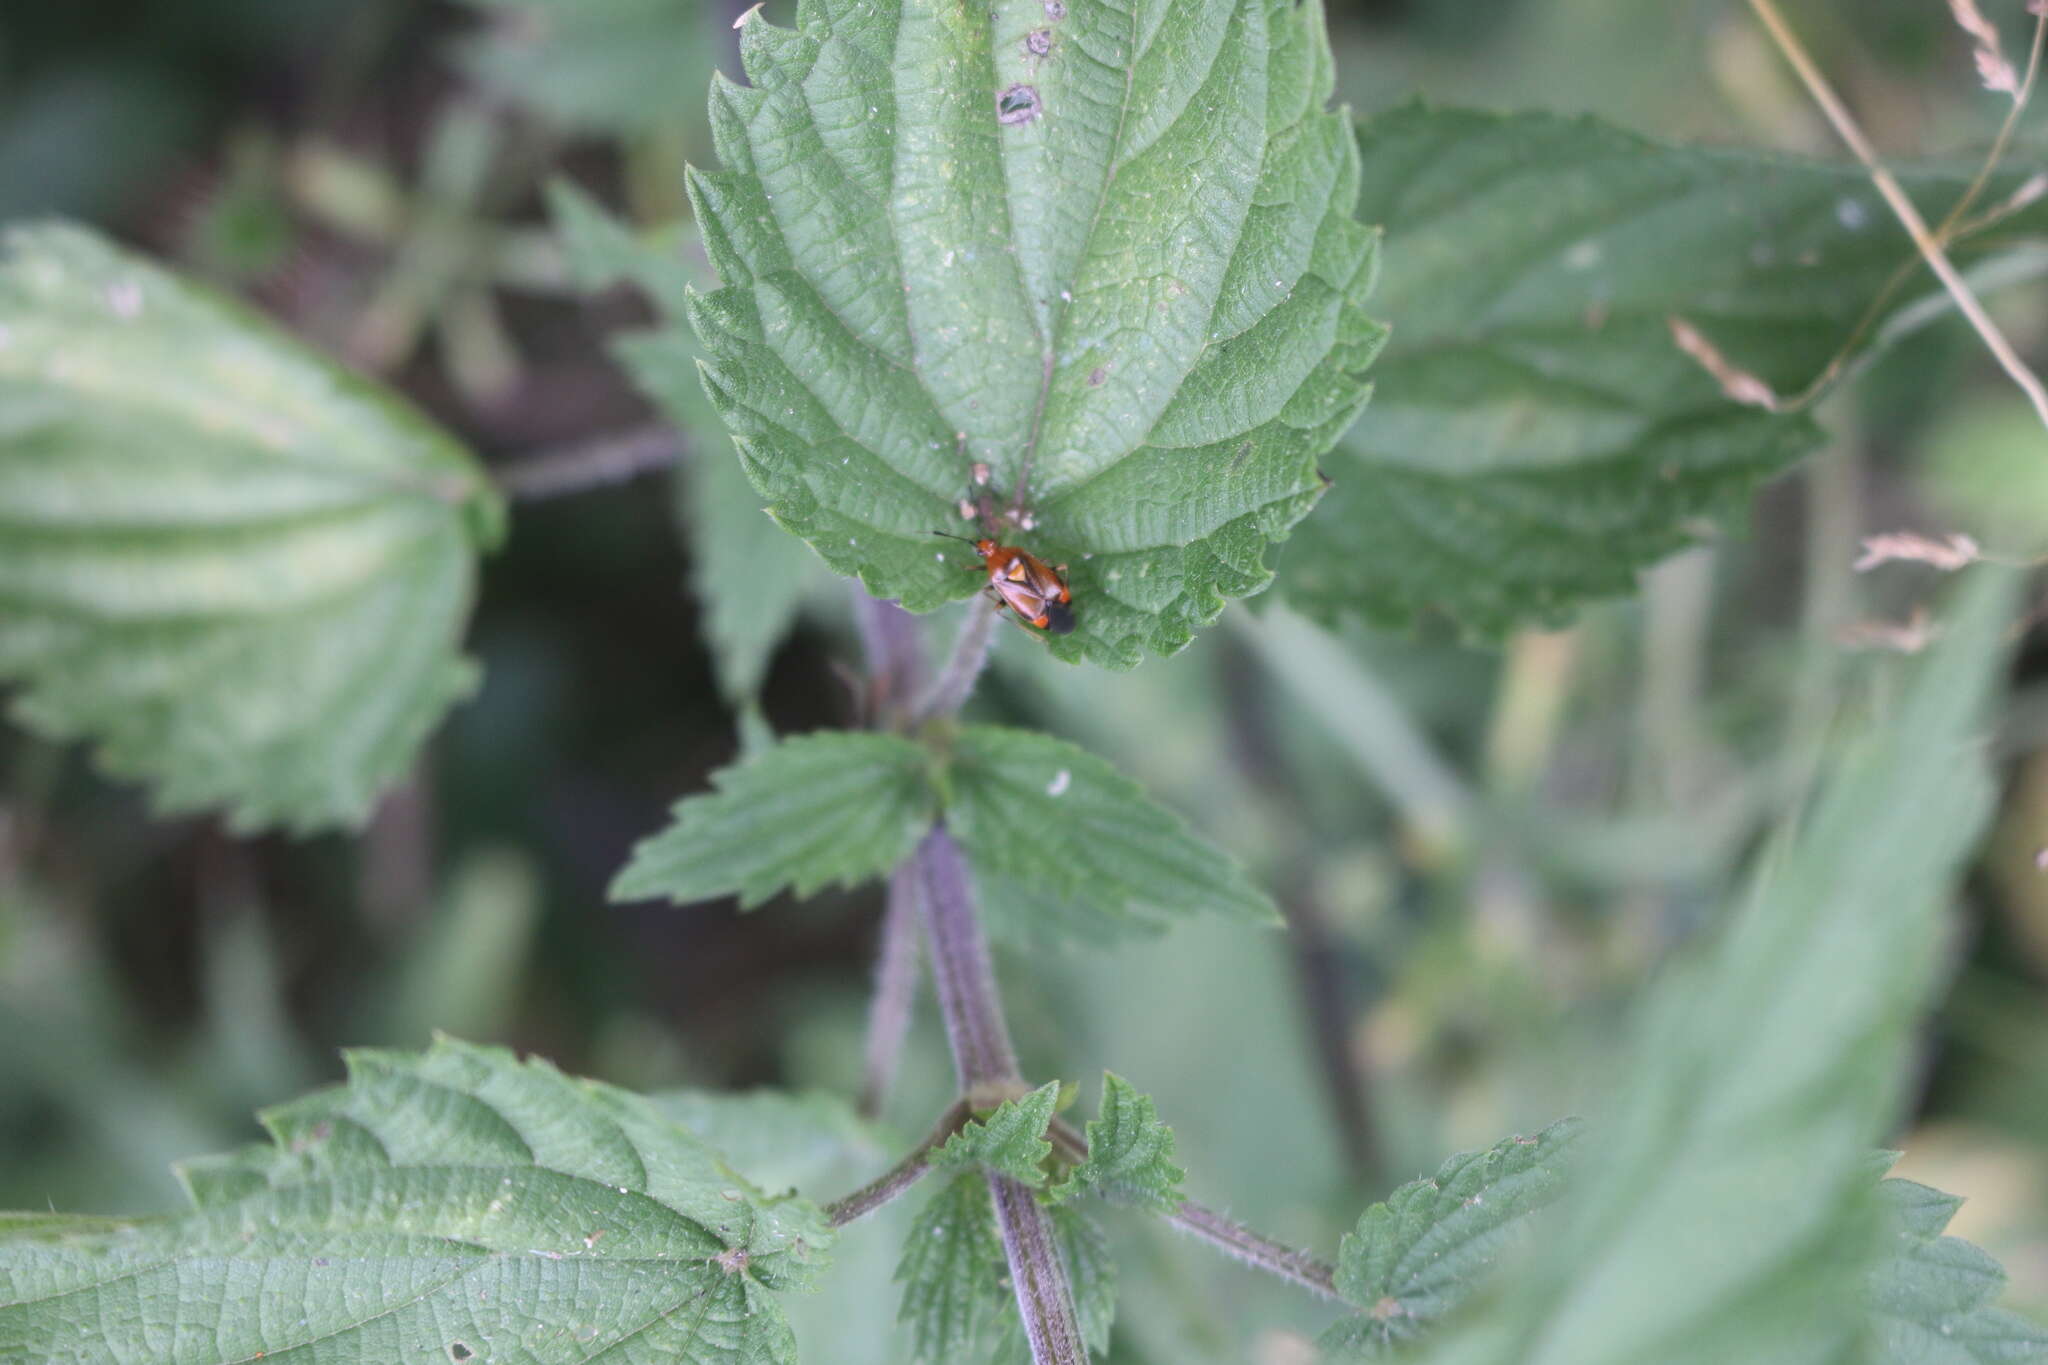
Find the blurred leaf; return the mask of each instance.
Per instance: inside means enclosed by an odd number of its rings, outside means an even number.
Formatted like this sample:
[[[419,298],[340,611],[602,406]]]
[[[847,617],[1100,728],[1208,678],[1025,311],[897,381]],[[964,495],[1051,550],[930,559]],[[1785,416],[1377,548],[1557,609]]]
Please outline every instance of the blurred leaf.
[[[1335,487],[1286,552],[1283,581],[1290,600],[1327,621],[1348,610],[1394,625],[1435,609],[1483,632],[1558,617],[1586,598],[1632,593],[1637,570],[1697,539],[1703,520],[1735,513],[1758,484],[1815,447],[1822,435],[1810,420],[1737,405],[1673,342],[1667,319],[1683,314],[1735,365],[1790,395],[1820,375],[1912,248],[1858,168],[1748,152],[1661,145],[1589,118],[1493,114],[1409,104],[1363,122],[1363,217],[1385,224],[1397,264],[1378,303],[1399,327],[1379,372],[1384,395],[1326,464]],[[1926,173],[1904,177],[1922,212],[1938,218],[1969,176]],[[2048,220],[2038,205],[1996,233]],[[1984,199],[1995,203],[2018,179],[1999,177]],[[1892,299],[1891,320],[1925,287]]]
[[[641,288],[663,310],[671,325],[615,338],[611,349],[637,386],[689,440],[689,448],[677,475],[677,515],[687,534],[692,562],[691,585],[704,610],[702,627],[725,699],[740,706],[758,692],[773,653],[792,628],[805,590],[818,576],[818,560],[774,525],[735,456],[697,374],[698,346],[681,321],[684,297],[695,274],[668,233],[641,238],[574,186],[560,180],[550,187],[551,210],[574,273],[585,288],[597,289],[627,282]]]
[[[850,1103],[838,1096],[819,1092],[799,1093],[763,1089],[737,1093],[686,1090],[650,1096],[650,1101],[666,1116],[721,1152],[730,1153],[730,1161],[764,1189],[811,1188],[822,1173],[835,1171],[851,1159],[872,1161],[886,1154],[887,1147],[872,1125],[859,1117]]]
[[[1509,1237],[1524,1226],[1525,1216],[1550,1203],[1564,1186],[1566,1164],[1580,1131],[1579,1121],[1566,1119],[1531,1137],[1512,1137],[1483,1152],[1460,1153],[1445,1161],[1434,1177],[1410,1182],[1367,1210],[1341,1243],[1336,1278],[1338,1291],[1363,1312],[1328,1329],[1318,1344],[1336,1360],[1375,1357],[1396,1342],[1409,1340],[1464,1301],[1477,1288]]]
[[[1710,945],[1666,975],[1629,1031],[1638,1045],[1616,1079],[1614,1102],[1585,1161],[1573,1218],[1512,1296],[1433,1359],[1460,1365],[1511,1360],[1522,1365],[1843,1360],[1865,1317],[1855,1289],[1879,1251],[1866,1152],[1894,1113],[1911,1038],[1939,966],[1947,900],[1990,806],[1979,717],[1996,666],[2011,581],[1997,570],[1978,569],[1951,613],[1945,640],[1921,665],[1905,699],[1866,742],[1849,750],[1790,845],[1763,866],[1752,894]]]
[[[806,897],[833,881],[848,887],[884,874],[905,857],[930,826],[934,807],[925,775],[926,750],[899,736],[870,733],[824,732],[785,739],[763,754],[712,775],[718,793],[687,798],[676,805],[669,828],[642,841],[609,890],[614,902],[661,898],[680,904],[738,893],[743,909],[752,909],[786,887]]]
[[[1045,735],[991,726],[968,726],[955,739],[946,808],[948,826],[965,847],[978,874],[1007,880],[1028,896],[1042,893],[1062,908],[1062,919],[1072,921],[1084,910],[1113,933],[1115,925],[1150,925],[1207,912],[1261,924],[1279,923],[1277,912],[1236,862],[1189,830],[1186,824],[1107,763],[1077,747]]]
[[[685,124],[699,116],[698,94],[715,58],[713,11],[699,0],[463,0],[495,22],[455,44],[457,60],[476,82],[572,131],[596,134],[626,134]]]
[[[930,1164],[934,1167],[984,1166],[1034,1188],[1044,1184],[1046,1175],[1042,1164],[1053,1149],[1043,1136],[1057,1106],[1061,1085],[1055,1080],[1016,1100],[1004,1102],[985,1118],[972,1119],[931,1154]]]
[[[767,1198],[643,1098],[596,1083],[569,1079],[544,1063],[445,1040],[424,1054],[353,1052],[348,1083],[266,1112],[274,1145],[190,1163],[183,1170],[195,1210],[123,1230],[0,1242],[0,1358],[45,1361],[252,1359],[294,1352],[361,1360],[486,1360],[518,1343],[557,1358],[595,1359],[626,1343],[650,1357],[793,1363],[795,1346],[770,1291],[801,1287],[820,1264],[834,1234],[817,1208],[796,1198]]]
[[[924,1208],[906,1240],[896,1279],[904,1285],[899,1318],[912,1329],[913,1361],[927,1365],[960,1365],[989,1360],[999,1365],[1031,1365],[985,1178],[976,1173],[954,1177]],[[1074,1290],[1083,1339],[1094,1352],[1106,1351],[1114,1317],[1117,1289],[1116,1268],[1102,1232],[1076,1209],[1062,1207],[1049,1211]]]
[[[1119,1201],[1163,1211],[1171,1210],[1180,1202],[1179,1186],[1186,1173],[1173,1162],[1175,1144],[1172,1130],[1159,1120],[1154,1102],[1114,1073],[1105,1073],[1098,1116],[1086,1125],[1088,1156],[1048,1193],[1054,1200],[1064,1200],[1085,1192],[1099,1193]]]
[[[741,30],[749,87],[714,82],[711,124],[724,172],[691,174],[691,197],[724,288],[695,300],[691,316],[711,358],[706,380],[753,478],[781,522],[875,594],[923,611],[977,591],[960,552],[936,552],[931,530],[956,528],[974,464],[986,463],[998,498],[1026,482],[1035,530],[1019,538],[1072,575],[1078,630],[1047,641],[1056,654],[1122,667],[1183,646],[1224,604],[1269,582],[1265,548],[1304,515],[1323,487],[1315,462],[1364,403],[1362,374],[1385,334],[1360,308],[1376,259],[1376,235],[1351,219],[1358,157],[1342,115],[1323,112],[1332,74],[1320,7],[1277,0],[1179,0],[1158,10],[1134,46],[1131,12],[1094,0],[1023,11],[945,10],[848,0],[805,0],[793,32],[752,16]]]
[[[0,677],[21,683],[12,713],[31,729],[56,738],[92,738],[108,771],[153,782],[157,806],[169,812],[223,805],[240,831],[280,825],[299,831],[360,822],[451,702],[475,686],[475,669],[454,651],[471,603],[478,548],[499,537],[502,505],[467,452],[421,418],[244,312],[76,228],[43,225],[8,232],[0,278],[0,586]]]
[[[1864,1289],[1871,1316],[1865,1358],[1870,1365],[1988,1365],[2004,1362],[2048,1359],[2048,1330],[2015,1314],[1989,1306],[2006,1284],[2006,1274],[1994,1258],[1965,1240],[1940,1235],[1962,1200],[1908,1180],[1887,1179],[1876,1187],[1892,1249],[1872,1270]]]

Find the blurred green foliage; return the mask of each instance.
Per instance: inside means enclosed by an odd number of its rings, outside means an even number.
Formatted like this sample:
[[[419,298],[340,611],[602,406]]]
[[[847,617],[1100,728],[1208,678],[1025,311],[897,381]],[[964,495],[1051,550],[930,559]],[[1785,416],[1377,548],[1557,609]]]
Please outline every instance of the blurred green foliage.
[[[1173,661],[1117,677],[1058,666],[1022,639],[1001,639],[974,718],[1041,727],[1102,756],[1243,861],[1290,918],[1289,934],[1197,919],[1164,936],[1002,967],[1028,1075],[1128,1074],[1171,1117],[1188,1189],[1293,1242],[1326,1247],[1401,1179],[1573,1109],[1618,1067],[1627,1005],[1673,947],[1713,921],[1751,854],[1835,760],[1843,712],[1897,685],[1895,660],[1845,649],[1842,633],[1932,601],[1931,571],[1908,565],[1852,574],[1858,536],[1901,526],[1968,533],[2019,559],[2042,553],[2042,435],[1963,330],[1944,320],[1880,362],[1817,413],[1829,446],[1755,499],[1743,530],[1649,571],[1637,597],[1482,651],[1428,621],[1408,635],[1314,631],[1281,610],[1238,615]],[[606,907],[602,892],[633,842],[740,747],[685,575],[697,558],[665,492],[646,480],[525,510],[485,575],[470,644],[487,678],[359,839],[234,841],[207,819],[150,820],[139,795],[94,775],[79,752],[0,731],[0,1206],[128,1213],[176,1205],[168,1161],[256,1138],[252,1110],[338,1076],[342,1044],[422,1045],[437,1026],[517,1044],[627,1087],[783,1085],[848,1093],[857,1079],[877,894],[833,893],[742,920],[733,908]],[[606,345],[648,321],[648,302],[625,288],[585,298],[553,242],[544,186],[567,177],[647,236],[677,228],[682,157],[708,161],[701,73],[737,69],[726,9],[676,0],[562,21],[563,4],[135,3],[12,7],[0,20],[0,218],[69,213],[243,291],[290,329],[388,379],[499,465],[649,420]],[[2007,1265],[2010,1308],[2048,1313],[2048,898],[2034,856],[2048,838],[2048,655],[2029,637],[1998,706],[1998,829],[1956,895],[1962,933],[1897,1138],[1903,1175],[1970,1197],[1950,1226]],[[1586,0],[1332,5],[1341,96],[1365,112],[1409,98],[1603,114],[1649,134],[1831,154],[1820,126],[1737,4]],[[1968,162],[2000,117],[1939,4],[1885,0],[1847,20],[1818,2],[1792,8],[1891,154]],[[1111,1222],[1123,1283],[1114,1360],[1286,1359],[1323,1325],[1295,1294],[1129,1220]],[[760,713],[781,734],[854,721],[863,705],[839,672],[859,651],[845,592],[820,574],[761,670]],[[902,1360],[889,1279],[910,1209],[846,1235],[823,1297],[790,1310],[842,1342],[838,1365]],[[865,1180],[951,1097],[936,1021],[921,1013],[880,1140],[800,1166],[832,1189]],[[1999,315],[2038,354],[2048,318],[2037,289],[2003,295]],[[725,449],[709,428],[686,433],[701,454]]]

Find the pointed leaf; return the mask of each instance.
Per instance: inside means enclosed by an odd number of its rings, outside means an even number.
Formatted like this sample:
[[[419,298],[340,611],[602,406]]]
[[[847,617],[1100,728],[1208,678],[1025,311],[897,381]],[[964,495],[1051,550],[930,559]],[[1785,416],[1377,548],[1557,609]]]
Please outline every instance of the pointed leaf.
[[[784,739],[766,752],[712,775],[717,794],[688,797],[676,805],[669,828],[642,841],[609,890],[613,901],[665,898],[679,904],[737,893],[743,909],[752,909],[786,887],[806,897],[832,882],[849,887],[882,875],[905,857],[930,826],[934,803],[924,776],[926,751],[898,736],[871,733],[824,732]]]
[[[1477,1288],[1507,1239],[1522,1227],[1527,1215],[1551,1202],[1562,1189],[1580,1123],[1567,1118],[1531,1137],[1513,1137],[1483,1152],[1466,1152],[1447,1159],[1433,1178],[1410,1182],[1367,1210],[1341,1244],[1336,1279],[1338,1291],[1364,1313],[1330,1328],[1319,1344],[1340,1359],[1363,1359],[1416,1334],[1453,1308]]]
[[[1865,1358],[1869,1365],[1992,1365],[1996,1362],[2048,1360],[2048,1329],[1991,1305],[2006,1284],[2005,1272],[1993,1257],[1964,1240],[1940,1235],[1962,1199],[1907,1180],[1887,1178],[1876,1187],[1891,1251],[1870,1270],[1863,1296],[1870,1313]]]
[[[939,548],[930,531],[969,529],[955,509],[983,465],[998,503],[1023,486],[1030,527],[1002,534],[1070,572],[1078,629],[1049,641],[1056,654],[1123,667],[1181,646],[1224,605],[1270,580],[1264,551],[1310,508],[1323,486],[1315,464],[1365,401],[1364,371],[1385,333],[1361,311],[1376,259],[1376,235],[1353,221],[1358,155],[1341,115],[1325,111],[1333,79],[1320,6],[1277,0],[1152,0],[1136,10],[1099,0],[1007,0],[992,8],[805,0],[790,31],[752,15],[740,30],[748,85],[714,82],[711,122],[723,171],[691,174],[690,192],[723,288],[697,299],[692,318],[711,358],[705,379],[755,482],[782,523],[875,593],[923,611],[978,590],[971,554]]]
[[[1179,1186],[1186,1173],[1173,1162],[1175,1142],[1172,1130],[1159,1120],[1153,1100],[1113,1073],[1105,1073],[1099,1116],[1086,1124],[1088,1156],[1048,1193],[1058,1201],[1086,1192],[1098,1193],[1119,1201],[1166,1212],[1180,1202]]]
[[[1399,325],[1379,369],[1381,397],[1324,465],[1335,486],[1283,554],[1282,584],[1291,602],[1326,620],[1348,611],[1397,626],[1436,610],[1484,633],[1561,617],[1579,601],[1634,592],[1637,570],[1696,540],[1703,522],[1738,512],[1758,485],[1816,447],[1822,435],[1810,420],[1739,405],[1674,341],[1669,319],[1682,315],[1734,365],[1790,396],[1821,375],[1914,250],[1856,164],[1661,144],[1589,118],[1440,109],[1414,103],[1363,122],[1363,217],[1385,224],[1395,265],[1378,302]],[[1969,172],[1901,175],[1921,211],[1937,220],[1971,177]],[[1890,339],[1890,323],[1937,288],[1922,271],[1879,312],[1865,345]],[[2048,206],[2037,205],[1990,236],[2004,239],[2048,223]],[[1996,204],[2024,175],[1996,178],[1982,200]],[[1960,243],[1965,260],[1985,252]]]
[[[1617,1070],[1614,1105],[1581,1162],[1588,1173],[1567,1221],[1513,1293],[1441,1355],[1446,1363],[1507,1365],[1684,1365],[1849,1359],[1867,1316],[1856,1291],[1879,1250],[1867,1151],[1895,1115],[1913,1035],[1941,962],[1944,911],[1991,803],[1980,714],[1998,667],[2011,583],[1998,570],[1978,569],[1948,613],[1944,638],[1919,664],[1903,700],[1865,742],[1848,750],[1790,844],[1764,865],[1746,902],[1695,956],[1669,970],[1630,1027],[1631,1055]]]
[[[1063,921],[1087,912],[1103,922],[1107,937],[1123,926],[1145,926],[1201,912],[1259,923],[1278,923],[1277,912],[1235,861],[1197,836],[1178,818],[1104,761],[1071,744],[1041,734],[990,726],[962,728],[955,742],[948,780],[947,823],[980,874],[1007,881],[1022,909],[1039,893],[1058,906]]]
[[[360,823],[450,704],[475,686],[475,668],[456,651],[471,603],[478,551],[498,536],[502,506],[473,459],[437,428],[248,313],[74,227],[13,228],[0,244],[0,682],[19,683],[12,715],[46,737],[91,740],[109,772],[150,782],[157,807],[170,812],[224,806],[237,830],[282,826],[298,831]]]
[[[195,1365],[263,1358],[484,1361],[511,1352],[533,1359],[680,1359],[781,1365],[796,1360],[793,1340],[770,1291],[802,1286],[821,1265],[833,1233],[820,1211],[798,1198],[764,1196],[643,1099],[503,1052],[444,1041],[425,1054],[351,1053],[349,1083],[266,1113],[275,1145],[185,1168],[196,1207],[186,1215],[63,1242],[0,1240],[0,1359],[47,1362],[147,1360],[154,1365]],[[224,1167],[240,1173],[232,1183],[209,1178]]]
[[[1002,1103],[986,1117],[972,1120],[931,1154],[931,1164],[936,1167],[983,1166],[1035,1188],[1045,1183],[1043,1163],[1053,1149],[1043,1136],[1059,1102],[1060,1084],[1055,1080],[1019,1099]]]

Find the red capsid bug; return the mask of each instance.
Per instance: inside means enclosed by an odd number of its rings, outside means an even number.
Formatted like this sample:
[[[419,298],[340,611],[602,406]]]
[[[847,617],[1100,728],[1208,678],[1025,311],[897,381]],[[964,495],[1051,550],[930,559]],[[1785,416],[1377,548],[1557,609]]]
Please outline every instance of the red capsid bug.
[[[1000,545],[990,537],[971,541],[961,536],[935,531],[936,535],[968,542],[984,562],[989,586],[997,595],[997,611],[1007,605],[1028,625],[1053,634],[1068,634],[1074,629],[1070,589],[1057,570],[1021,548]]]

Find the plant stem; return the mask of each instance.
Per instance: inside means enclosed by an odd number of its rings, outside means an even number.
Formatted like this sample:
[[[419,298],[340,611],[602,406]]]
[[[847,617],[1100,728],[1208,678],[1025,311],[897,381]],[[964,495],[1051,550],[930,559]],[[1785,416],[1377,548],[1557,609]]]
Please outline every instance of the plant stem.
[[[1751,0],[1749,4],[1832,125],[1865,167],[1870,179],[1909,234],[1919,252],[2002,367],[2027,396],[2044,425],[2048,425],[2048,392],[1987,314],[1895,178],[1878,159],[1870,143],[1781,14],[1773,0]]]
[[[928,833],[914,855],[937,996],[955,1063],[960,1090],[967,1095],[1021,1084],[1015,1054],[1001,1010],[986,940],[977,916],[964,856],[942,826]]]
[[[1334,1284],[1334,1268],[1318,1258],[1257,1233],[1219,1213],[1192,1201],[1184,1201],[1164,1217],[1170,1224],[1205,1241],[1230,1256],[1328,1299],[1343,1301]]]
[[[936,990],[963,1095],[970,1096],[1021,1085],[1015,1054],[1002,1012],[986,940],[979,922],[964,856],[943,827],[936,827],[923,839],[913,859],[922,887],[922,902]],[[991,1170],[987,1175],[1011,1279],[1035,1365],[1088,1365],[1067,1271],[1061,1259],[1049,1217],[1030,1189]]]
[[[892,600],[873,598],[856,579],[849,584],[855,603],[855,616],[867,663],[869,681],[866,712],[870,723],[880,729],[895,728],[908,704],[924,690],[927,667],[918,620]]]
[[[937,679],[920,697],[913,707],[914,716],[920,721],[957,713],[969,696],[989,657],[997,615],[978,598],[973,601],[956,637],[952,652]]]
[[[919,950],[919,880],[913,863],[899,865],[891,877],[877,953],[874,991],[869,1010],[863,1088],[857,1112],[870,1119],[879,1114],[892,1088],[911,1020],[918,984]]]
[[[834,1228],[843,1226],[869,1214],[909,1190],[928,1172],[930,1152],[956,1134],[973,1114],[965,1100],[956,1102],[946,1111],[927,1138],[882,1176],[827,1206],[826,1211]]]
[[[1334,1286],[1334,1268],[1319,1258],[1266,1237],[1229,1218],[1194,1201],[1182,1200],[1173,1210],[1160,1214],[1168,1223],[1210,1243],[1229,1256],[1332,1300],[1344,1301]],[[1077,1163],[1087,1159],[1088,1145],[1081,1133],[1063,1120],[1055,1119],[1045,1134],[1065,1158]]]
[[[517,501],[537,501],[580,492],[632,479],[641,474],[676,463],[686,451],[680,435],[664,425],[652,424],[512,460],[495,474],[502,491]]]
[[[1014,1179],[989,1170],[986,1174],[1024,1327],[1035,1365],[1088,1365],[1088,1352],[1082,1339],[1067,1272],[1055,1240],[1051,1221],[1032,1190]]]

